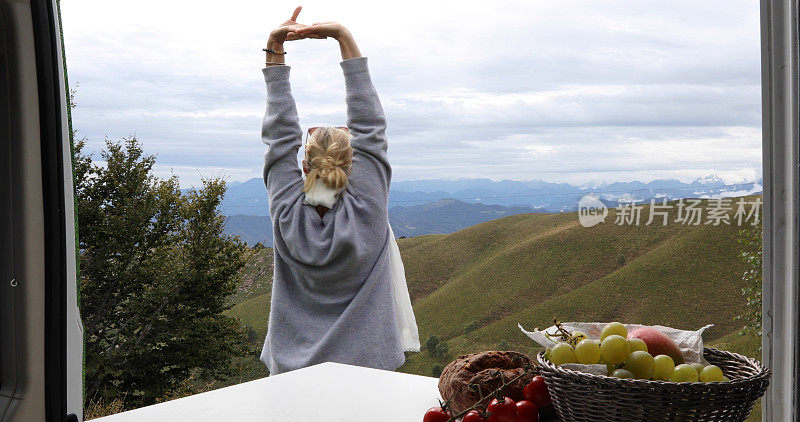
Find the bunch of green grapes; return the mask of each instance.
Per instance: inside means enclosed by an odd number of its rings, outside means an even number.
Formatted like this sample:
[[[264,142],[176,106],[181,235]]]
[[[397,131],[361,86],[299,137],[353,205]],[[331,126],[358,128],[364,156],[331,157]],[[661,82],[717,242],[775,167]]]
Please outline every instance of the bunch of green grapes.
[[[627,339],[627,330],[624,325],[618,322],[611,322],[604,327],[599,340],[591,340],[584,333],[576,331],[565,341],[560,341],[546,352],[546,356],[553,364],[560,365],[569,363],[592,364],[606,364],[607,374],[614,377],[679,382],[724,382],[729,380],[717,365],[687,364],[675,365],[673,359],[666,355],[652,356],[648,351],[647,343],[637,338]]]
[[[725,382],[730,381],[723,373],[721,369],[715,365],[705,365],[698,363],[691,364],[682,364],[674,367],[672,375],[670,376],[669,381],[676,382]]]

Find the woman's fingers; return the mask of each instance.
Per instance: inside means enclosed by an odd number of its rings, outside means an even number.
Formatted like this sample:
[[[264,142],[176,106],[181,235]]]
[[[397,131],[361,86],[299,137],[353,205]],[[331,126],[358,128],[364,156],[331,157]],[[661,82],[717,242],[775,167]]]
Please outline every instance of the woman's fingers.
[[[305,35],[319,35],[317,29],[318,28],[310,27],[306,27],[304,28],[299,29],[296,31],[298,34]]]
[[[302,8],[302,6],[298,6],[294,11],[291,18],[290,17],[290,21],[296,21],[297,18]]]
[[[322,36],[317,34],[300,34],[296,31],[292,31],[286,34],[286,41],[291,41],[301,39],[310,38],[319,39],[323,39],[327,38],[326,36]]]
[[[286,39],[288,41],[310,38],[318,39],[322,39],[327,38],[327,37],[316,34],[299,34],[296,32],[291,32],[287,34]]]
[[[286,31],[286,40],[295,40],[305,38],[325,39],[332,35],[332,32],[335,32],[332,26],[337,23],[331,21],[327,22],[315,22],[311,25],[300,24],[295,21],[296,20],[303,6],[298,6],[295,10],[291,19],[282,25]]]
[[[311,28],[317,28],[320,26],[329,24],[335,22],[315,22],[311,25],[307,26],[302,29],[307,30]]]
[[[313,26],[308,26],[298,29],[297,32],[302,33],[315,33],[319,31],[319,26],[315,26],[311,25]]]

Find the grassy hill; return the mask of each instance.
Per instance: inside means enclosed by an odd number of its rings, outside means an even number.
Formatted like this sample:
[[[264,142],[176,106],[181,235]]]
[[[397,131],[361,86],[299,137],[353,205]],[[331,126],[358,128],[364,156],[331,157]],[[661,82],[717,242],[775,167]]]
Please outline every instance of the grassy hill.
[[[611,208],[605,223],[589,228],[580,225],[576,213],[541,214],[537,213],[512,215],[472,226],[454,233],[417,236],[398,240],[422,342],[432,333],[447,343],[450,353],[443,358],[435,358],[426,353],[408,354],[406,362],[398,371],[430,376],[434,365],[444,366],[460,354],[496,349],[502,341],[512,349],[532,354],[539,348],[518,330],[517,322],[527,329],[550,326],[554,317],[564,321],[611,321],[664,325],[694,330],[710,322],[716,326],[706,332],[706,342],[758,357],[758,339],[735,335],[741,325],[733,319],[744,311],[745,301],[741,293],[744,267],[738,256],[741,247],[737,240],[740,228],[736,225],[684,225],[675,222],[677,206],[670,211],[668,224],[662,226],[660,217],[648,226],[649,206],[644,206],[639,225],[615,224],[617,213]],[[229,312],[254,329],[258,343],[262,342],[266,331],[272,272],[272,249],[266,248],[255,253],[243,274],[242,288],[232,300],[236,304]],[[253,376],[266,374],[262,364],[255,358],[248,364]]]
[[[534,354],[538,347],[518,331],[517,322],[528,328],[551,326],[553,316],[563,321],[610,321],[665,325],[693,330],[711,322],[716,325],[706,333],[706,341],[714,341],[740,328],[733,318],[745,309],[741,293],[743,265],[739,259],[738,227],[734,225],[682,225],[674,222],[676,214],[671,214],[668,225],[643,225],[650,211],[645,207],[640,225],[615,225],[616,214],[612,209],[605,223],[589,228],[579,225],[576,213],[554,214],[523,214],[494,220],[447,235],[431,235],[399,242],[422,341],[431,334],[447,341],[451,355],[437,360],[424,353],[411,355],[400,371],[428,375],[434,364],[445,364],[459,354],[496,348],[503,339],[513,349]],[[466,326],[471,323],[475,330],[464,335]]]

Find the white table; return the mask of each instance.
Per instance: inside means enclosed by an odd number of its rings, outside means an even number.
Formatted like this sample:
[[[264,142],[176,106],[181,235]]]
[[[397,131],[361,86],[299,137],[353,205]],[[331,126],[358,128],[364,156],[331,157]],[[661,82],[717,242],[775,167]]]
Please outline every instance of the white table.
[[[328,362],[228,387],[92,420],[100,422],[222,421],[237,422],[256,421],[260,422],[305,421],[347,422],[375,421],[390,422],[409,422],[420,421],[428,408],[439,405],[438,378],[428,377]]]

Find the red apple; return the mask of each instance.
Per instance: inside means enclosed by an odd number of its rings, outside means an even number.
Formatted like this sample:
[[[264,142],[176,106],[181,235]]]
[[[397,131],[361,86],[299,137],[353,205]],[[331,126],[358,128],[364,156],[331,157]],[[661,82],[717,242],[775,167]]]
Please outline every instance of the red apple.
[[[663,354],[671,357],[676,365],[684,363],[683,353],[674,341],[662,332],[656,329],[648,327],[643,327],[631,331],[628,335],[628,339],[634,338],[638,338],[645,342],[649,352],[653,357]]]

